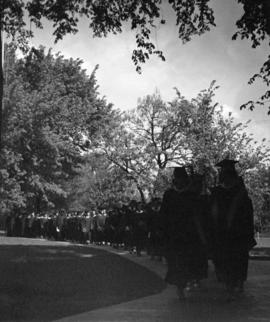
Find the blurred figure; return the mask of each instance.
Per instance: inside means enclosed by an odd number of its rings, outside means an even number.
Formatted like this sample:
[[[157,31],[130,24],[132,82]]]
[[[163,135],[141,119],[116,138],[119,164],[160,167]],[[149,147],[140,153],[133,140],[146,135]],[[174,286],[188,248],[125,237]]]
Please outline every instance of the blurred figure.
[[[159,214],[160,206],[160,199],[156,198],[155,198],[148,204],[147,211],[147,220],[148,242],[148,253],[151,257],[152,261],[157,256],[158,260],[162,260],[162,236],[160,226],[160,218]]]
[[[185,295],[184,291],[189,279],[189,273],[187,267],[187,263],[190,255],[187,246],[187,242],[189,241],[190,225],[190,217],[188,207],[188,201],[186,197],[188,186],[190,182],[188,175],[184,167],[178,167],[174,169],[174,176],[171,188],[166,191],[163,197],[160,211],[161,221],[161,225],[164,241],[164,256],[166,259],[168,268],[165,280],[167,283],[176,285],[177,287],[179,299],[183,299]]]
[[[208,234],[208,214],[209,210],[207,196],[203,191],[203,176],[198,174],[193,174],[191,178],[191,182],[189,187],[187,191],[187,198],[189,201],[189,205],[191,220],[191,232],[190,239],[187,245],[190,250],[189,264],[188,264],[190,273],[189,282],[189,288],[199,288],[201,280],[207,278],[208,274],[208,249],[209,245]]]
[[[218,280],[225,284],[229,300],[235,299],[236,294],[243,292],[245,282],[247,278],[249,251],[256,243],[254,236],[253,211],[252,201],[249,197],[242,178],[237,175],[235,165],[238,161],[226,159],[215,165],[221,168],[219,175],[219,186],[213,189],[211,200],[211,215],[213,227],[213,260],[215,265],[216,273]]]
[[[133,215],[134,219],[134,243],[137,257],[142,255],[141,253],[144,248],[145,248],[147,236],[147,229],[146,216],[145,212],[141,203],[137,203],[135,209],[135,211]]]

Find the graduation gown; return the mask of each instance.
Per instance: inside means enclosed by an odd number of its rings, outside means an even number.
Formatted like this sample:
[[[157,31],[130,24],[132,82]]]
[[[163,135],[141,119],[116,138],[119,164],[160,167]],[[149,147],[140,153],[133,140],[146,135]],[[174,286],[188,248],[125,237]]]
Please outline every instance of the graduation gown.
[[[202,278],[202,272],[197,271],[201,266],[202,260],[204,263],[207,261],[201,240],[195,223],[194,216],[196,210],[198,206],[198,200],[191,191],[184,191],[180,192],[170,188],[164,195],[160,211],[160,216],[162,225],[161,229],[163,233],[164,243],[164,255],[167,259],[168,269],[165,281],[171,284],[175,284],[179,287],[185,287],[185,284],[189,281]]]
[[[249,250],[255,245],[254,235],[253,212],[252,202],[245,188],[239,184],[229,189],[221,187],[217,187],[212,191],[211,206],[212,230],[212,238],[213,260],[216,269],[217,279],[232,287],[237,286],[239,282],[244,282],[247,278]]]

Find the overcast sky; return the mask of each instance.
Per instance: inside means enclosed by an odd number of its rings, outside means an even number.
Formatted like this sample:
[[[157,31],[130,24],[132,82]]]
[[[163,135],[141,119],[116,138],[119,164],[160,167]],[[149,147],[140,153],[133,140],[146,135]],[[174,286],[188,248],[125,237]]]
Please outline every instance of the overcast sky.
[[[135,108],[138,98],[153,93],[157,87],[165,101],[175,98],[174,86],[178,88],[182,94],[188,98],[195,97],[199,91],[208,87],[212,80],[216,80],[220,87],[216,94],[216,101],[223,105],[226,111],[232,111],[237,121],[254,120],[250,125],[250,130],[258,140],[264,137],[270,140],[270,116],[267,116],[267,108],[258,108],[252,112],[245,110],[240,111],[239,106],[251,99],[257,99],[266,89],[258,80],[255,85],[251,86],[247,84],[249,77],[257,72],[269,54],[269,46],[264,44],[255,50],[248,41],[232,41],[231,37],[236,30],[235,21],[241,17],[242,7],[234,0],[214,0],[213,5],[215,13],[217,27],[210,32],[202,36],[193,38],[191,42],[183,45],[177,36],[177,30],[174,13],[167,5],[163,7],[162,14],[167,21],[166,25],[158,26],[153,35],[153,40],[157,47],[164,52],[166,59],[165,63],[153,56],[147,63],[142,66],[142,74],[137,73],[131,59],[132,51],[135,47],[134,35],[126,25],[122,34],[101,39],[92,37],[86,20],[81,21],[79,31],[76,35],[69,35],[55,45],[51,30],[46,22],[44,29],[35,31],[35,37],[32,42],[37,46],[41,44],[47,47],[52,47],[54,52],[61,51],[66,57],[81,58],[84,62],[84,66],[90,73],[98,63],[99,67],[96,76],[98,81],[100,94],[106,96],[108,101],[114,104],[115,108],[126,109]]]

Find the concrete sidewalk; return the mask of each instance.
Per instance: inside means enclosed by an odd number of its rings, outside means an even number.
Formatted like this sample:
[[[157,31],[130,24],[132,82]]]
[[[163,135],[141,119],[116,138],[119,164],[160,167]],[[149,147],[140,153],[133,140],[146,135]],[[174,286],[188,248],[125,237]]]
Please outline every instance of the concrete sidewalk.
[[[169,286],[161,293],[136,300],[112,306],[57,320],[59,322],[101,321],[104,322],[127,322],[131,321],[142,322],[161,321],[172,322],[176,321],[205,322],[211,321],[216,322],[220,321],[222,322],[270,321],[270,309],[269,305],[270,293],[270,262],[266,261],[250,261],[250,270],[249,279],[246,285],[246,290],[245,295],[233,302],[226,302],[224,290],[216,281],[211,262],[209,265],[209,278],[203,282],[201,290],[191,293],[186,301],[179,301],[176,295],[176,290],[174,286]],[[139,264],[142,265],[163,278],[166,272],[166,264],[158,261],[151,261],[149,256],[145,255],[138,257],[122,250],[116,250],[110,247],[100,246],[92,246],[115,253]]]
[[[270,249],[270,237],[258,237],[256,238],[257,244],[255,248],[265,247],[269,247]]]

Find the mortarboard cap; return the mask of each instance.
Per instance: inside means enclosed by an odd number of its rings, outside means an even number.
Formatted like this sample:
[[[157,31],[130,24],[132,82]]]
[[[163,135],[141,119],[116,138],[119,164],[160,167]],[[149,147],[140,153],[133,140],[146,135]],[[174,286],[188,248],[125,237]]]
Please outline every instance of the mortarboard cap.
[[[237,172],[235,168],[235,164],[239,162],[235,160],[225,159],[216,164],[216,166],[221,168],[220,175],[219,174],[219,179],[221,183],[224,182],[225,178],[229,176],[238,177]]]
[[[224,169],[235,169],[235,164],[239,162],[239,161],[227,159],[225,159],[221,161],[216,164],[216,167],[220,167]]]

